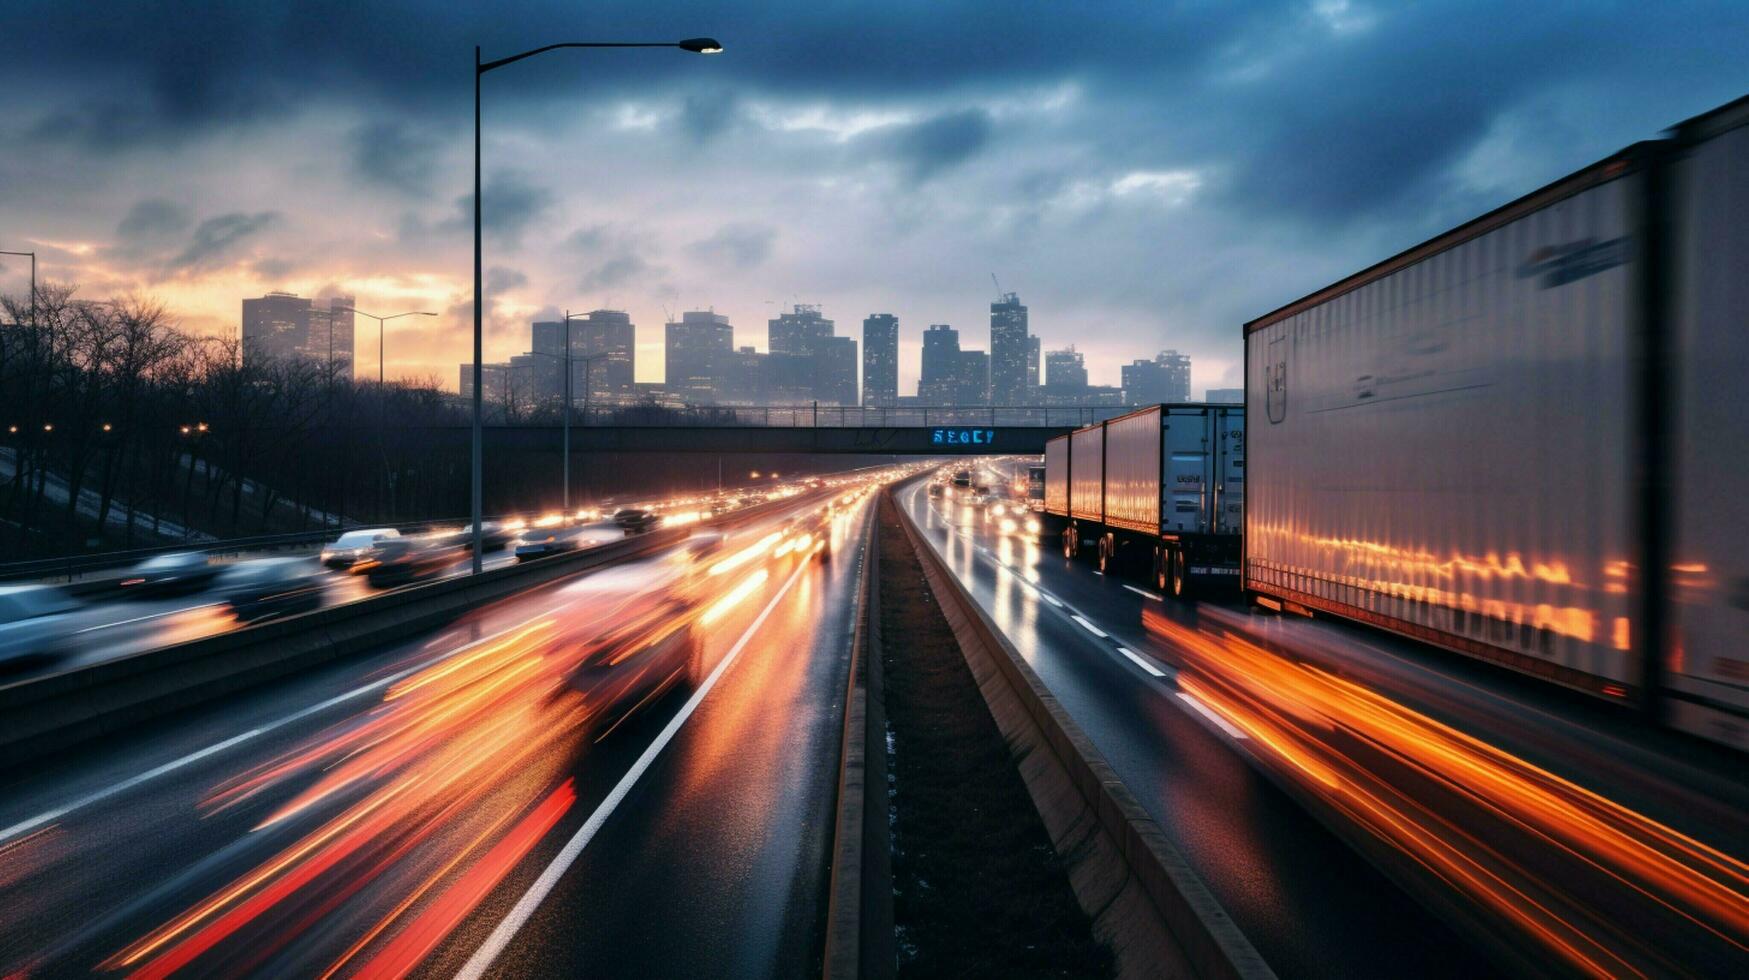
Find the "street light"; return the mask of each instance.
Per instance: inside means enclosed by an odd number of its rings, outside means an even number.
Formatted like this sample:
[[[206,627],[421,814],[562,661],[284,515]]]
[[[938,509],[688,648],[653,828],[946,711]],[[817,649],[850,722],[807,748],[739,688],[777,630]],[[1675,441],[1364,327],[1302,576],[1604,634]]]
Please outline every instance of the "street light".
[[[571,354],[570,321],[580,315],[566,311],[564,315],[564,355],[558,355],[542,351],[529,352],[535,356],[544,356],[562,360],[564,375],[563,415],[562,420],[563,439],[562,452],[563,509],[565,513],[570,514],[570,484],[569,477],[571,416],[573,409],[572,378],[574,361],[580,360],[585,365],[586,373],[585,402],[586,420],[588,408],[588,383],[589,367],[594,361],[608,357],[610,353],[600,353],[576,358]]]
[[[408,316],[418,315],[422,316],[435,317],[440,314],[424,311],[412,311],[383,316],[378,316],[350,307],[333,307],[331,312],[347,312],[377,320],[379,324],[379,386],[384,385],[384,367],[386,363],[384,338],[386,321]],[[333,330],[330,326],[328,361],[331,369],[333,357]]]
[[[483,336],[481,228],[482,222],[481,182],[481,81],[485,73],[546,52],[562,48],[673,48],[699,54],[717,54],[723,51],[722,45],[713,38],[699,37],[673,42],[567,42],[548,45],[489,62],[481,61],[481,48],[476,45],[474,163],[474,257],[473,404],[471,470],[472,571],[478,575],[482,570],[482,546]]]

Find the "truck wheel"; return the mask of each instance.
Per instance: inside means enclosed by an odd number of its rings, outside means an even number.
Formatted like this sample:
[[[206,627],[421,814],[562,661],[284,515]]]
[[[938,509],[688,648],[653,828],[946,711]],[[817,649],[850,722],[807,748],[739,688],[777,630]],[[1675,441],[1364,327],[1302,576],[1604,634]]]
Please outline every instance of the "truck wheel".
[[[1109,567],[1115,563],[1112,552],[1113,538],[1109,533],[1100,537],[1098,541],[1098,557],[1097,566],[1099,571],[1103,574],[1107,572]]]
[[[1076,557],[1078,549],[1078,529],[1075,524],[1070,524],[1062,533],[1062,551],[1065,559],[1072,560]]]
[[[1188,585],[1184,554],[1182,550],[1174,549],[1169,552],[1168,559],[1168,584],[1170,594],[1176,599],[1184,597]]]
[[[1161,547],[1155,547],[1154,551],[1152,568],[1155,587],[1157,591],[1164,592],[1168,591],[1169,584],[1168,580],[1169,576],[1168,569],[1169,553]]]

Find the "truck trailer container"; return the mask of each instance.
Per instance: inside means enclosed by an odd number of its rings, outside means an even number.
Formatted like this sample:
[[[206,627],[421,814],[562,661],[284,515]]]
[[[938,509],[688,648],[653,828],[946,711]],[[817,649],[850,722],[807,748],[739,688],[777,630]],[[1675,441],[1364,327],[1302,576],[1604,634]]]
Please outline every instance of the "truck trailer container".
[[[1194,582],[1213,579],[1237,584],[1243,519],[1244,407],[1239,405],[1166,404],[1149,407],[1078,430],[1047,443],[1045,458],[1045,532],[1058,538],[1065,557],[1074,558],[1085,548],[1093,548],[1101,571],[1145,573],[1158,588],[1176,597]]]
[[[1350,618],[1605,697],[1651,708],[1680,728],[1749,749],[1749,488],[1745,479],[1749,402],[1739,380],[1749,349],[1749,99],[1679,125],[1668,138],[1637,145],[1244,326],[1250,475],[1245,485],[1243,586],[1262,600]]]

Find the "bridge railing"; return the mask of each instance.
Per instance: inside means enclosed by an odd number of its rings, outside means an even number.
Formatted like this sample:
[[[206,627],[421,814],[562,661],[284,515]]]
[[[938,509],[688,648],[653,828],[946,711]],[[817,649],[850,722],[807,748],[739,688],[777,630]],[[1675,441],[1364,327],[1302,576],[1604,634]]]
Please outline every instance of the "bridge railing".
[[[905,428],[950,426],[1031,427],[1081,427],[1131,411],[1129,406],[1090,407],[1020,406],[910,406],[894,407],[809,404],[801,405],[739,407],[735,406],[592,406],[586,411],[580,406],[573,410],[572,424],[629,427],[801,427],[824,428]],[[532,424],[553,424],[558,418],[530,419]]]

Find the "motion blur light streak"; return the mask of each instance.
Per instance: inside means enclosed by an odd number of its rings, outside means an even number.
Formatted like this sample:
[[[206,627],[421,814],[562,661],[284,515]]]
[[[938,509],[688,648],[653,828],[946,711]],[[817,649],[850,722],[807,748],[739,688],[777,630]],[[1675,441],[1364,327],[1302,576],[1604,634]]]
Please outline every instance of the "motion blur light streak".
[[[709,571],[710,575],[715,576],[724,574],[751,562],[765,555],[781,540],[781,533],[773,532],[763,537],[753,545],[737,553],[714,564]]]
[[[748,598],[769,578],[769,571],[763,568],[756,571],[708,609],[701,618],[702,623],[709,624],[719,619]]]
[[[1185,658],[1179,685],[1299,775],[1326,803],[1558,955],[1571,968],[1598,976],[1672,972],[1695,950],[1647,945],[1644,936],[1681,936],[1693,943],[1714,943],[1732,959],[1749,951],[1749,865],[1564,778],[1317,666],[1289,660],[1232,633],[1190,629],[1149,607],[1143,623],[1154,636]],[[1557,859],[1572,859],[1585,868],[1591,887],[1557,891],[1538,868]]]

